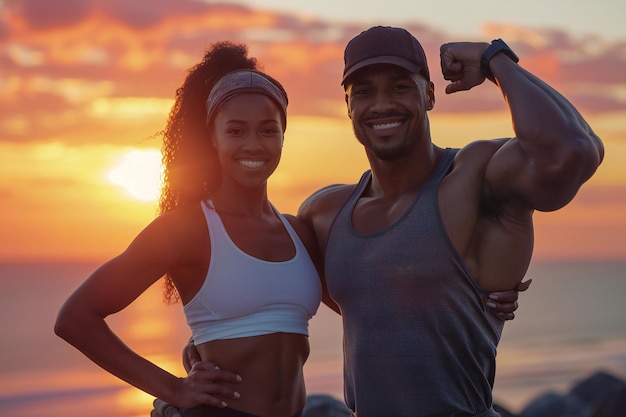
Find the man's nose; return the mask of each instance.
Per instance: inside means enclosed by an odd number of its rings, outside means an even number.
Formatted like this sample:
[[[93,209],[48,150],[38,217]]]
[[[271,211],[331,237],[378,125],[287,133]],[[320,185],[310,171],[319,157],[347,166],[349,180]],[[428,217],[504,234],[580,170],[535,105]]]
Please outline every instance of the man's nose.
[[[371,111],[375,112],[384,113],[396,108],[397,104],[393,98],[392,95],[387,92],[380,92],[375,95],[374,101],[371,107]]]

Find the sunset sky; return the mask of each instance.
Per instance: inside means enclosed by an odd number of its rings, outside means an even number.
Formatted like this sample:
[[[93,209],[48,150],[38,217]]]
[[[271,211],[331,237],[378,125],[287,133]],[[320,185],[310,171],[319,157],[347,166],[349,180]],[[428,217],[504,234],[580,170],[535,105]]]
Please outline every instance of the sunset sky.
[[[438,65],[438,46],[448,41],[505,39],[520,56],[520,64],[555,87],[574,103],[606,145],[605,162],[572,203],[560,212],[536,215],[536,259],[626,259],[626,69],[626,3],[620,0],[583,1],[459,1],[437,2],[401,1],[262,1],[220,2],[181,0],[0,0],[0,261],[57,260],[104,260],[123,250],[135,234],[156,215],[156,202],[145,194],[157,185],[160,142],[154,134],[163,128],[176,89],[210,43],[222,40],[245,42],[267,72],[282,82],[290,96],[289,121],[282,164],[270,183],[270,198],[281,211],[294,213],[302,200],[321,186],[338,182],[355,182],[367,165],[362,150],[355,141],[346,113],[340,81],[344,45],[352,37],[373,24],[404,26],[420,39],[426,49],[437,92],[436,108],[430,114],[434,142],[441,146],[461,146],[472,140],[512,135],[510,117],[497,88],[487,83],[469,92],[446,96]]]

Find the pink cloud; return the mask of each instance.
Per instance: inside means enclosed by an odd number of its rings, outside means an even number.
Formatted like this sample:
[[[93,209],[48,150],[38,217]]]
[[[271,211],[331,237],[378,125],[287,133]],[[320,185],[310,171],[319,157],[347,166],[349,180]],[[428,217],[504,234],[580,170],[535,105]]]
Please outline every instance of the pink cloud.
[[[53,28],[70,26],[79,22],[86,18],[90,11],[92,2],[88,1],[74,0],[69,0],[49,1],[45,2],[32,0],[20,1],[22,0],[9,0],[4,2],[4,15],[8,17],[10,26],[23,28],[30,31],[45,31]]]
[[[0,137],[11,140],[26,140],[59,133],[50,127],[37,124],[38,115],[77,110],[88,103],[75,103],[60,93],[28,91],[22,87],[42,79],[53,83],[66,79],[80,79],[88,89],[90,84],[111,83],[113,87],[107,95],[119,96],[171,98],[185,75],[185,70],[199,60],[204,50],[210,43],[226,39],[248,44],[251,55],[256,56],[269,72],[283,82],[291,97],[290,115],[313,114],[342,117],[343,94],[339,82],[343,61],[343,48],[350,38],[366,28],[356,23],[337,24],[313,19],[305,20],[288,14],[221,3],[210,3],[187,0],[58,0],[54,1],[28,0],[7,0],[0,11],[0,63],[3,69],[3,78],[11,81],[14,91],[10,94],[0,90],[0,118],[29,117],[32,122],[26,132],[19,133],[0,130]],[[614,52],[626,50],[626,44],[589,37],[579,38],[561,31],[491,25],[488,33],[501,33],[521,55],[524,66],[555,86],[586,112],[626,109],[626,102],[594,90],[577,88],[583,83],[593,86],[626,85],[626,54]],[[488,111],[504,107],[497,89],[483,90],[446,98],[443,93],[444,83],[438,69],[440,44],[451,41],[449,35],[416,21],[406,27],[424,43],[438,93],[437,112]],[[110,140],[119,136],[112,130]],[[76,132],[87,129],[76,125]],[[91,119],[83,123],[98,123]]]

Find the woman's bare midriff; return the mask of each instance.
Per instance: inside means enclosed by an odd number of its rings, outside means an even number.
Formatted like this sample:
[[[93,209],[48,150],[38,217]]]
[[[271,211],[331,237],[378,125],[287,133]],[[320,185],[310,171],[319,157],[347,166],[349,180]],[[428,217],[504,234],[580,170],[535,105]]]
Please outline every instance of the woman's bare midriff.
[[[242,396],[238,399],[224,399],[229,407],[263,417],[291,417],[303,409],[306,399],[306,393],[302,368],[309,354],[308,336],[289,333],[271,333],[273,334],[243,338],[212,341],[197,346],[201,358],[212,362],[224,369],[238,373],[244,381],[232,386]]]

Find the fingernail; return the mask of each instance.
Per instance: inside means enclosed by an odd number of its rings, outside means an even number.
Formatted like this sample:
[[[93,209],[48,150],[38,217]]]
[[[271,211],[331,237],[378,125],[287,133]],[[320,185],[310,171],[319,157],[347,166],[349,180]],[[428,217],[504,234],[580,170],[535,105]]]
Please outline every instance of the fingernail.
[[[488,298],[492,300],[498,300],[498,295],[494,294],[489,294],[489,297]]]
[[[220,370],[221,368],[220,367],[216,365],[214,368],[216,370]]]
[[[236,378],[238,382],[241,382],[242,381],[242,377],[240,375],[236,375]]]
[[[496,304],[495,303],[491,301],[487,301],[486,304],[489,308],[495,308],[496,306]]]
[[[236,398],[240,398],[240,394],[236,391],[234,393],[234,397]]]
[[[224,408],[228,406],[226,402],[222,401],[221,406]]]

